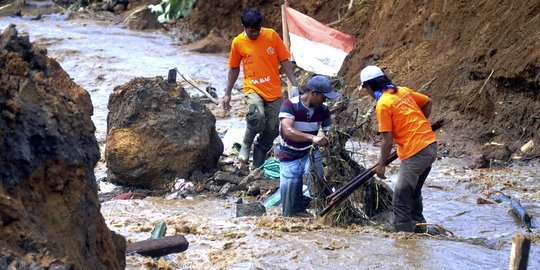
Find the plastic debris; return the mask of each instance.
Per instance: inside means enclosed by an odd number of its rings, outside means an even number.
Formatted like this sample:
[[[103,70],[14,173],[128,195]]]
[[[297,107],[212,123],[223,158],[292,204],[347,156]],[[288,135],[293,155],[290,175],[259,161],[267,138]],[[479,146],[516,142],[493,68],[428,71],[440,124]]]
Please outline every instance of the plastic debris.
[[[281,204],[281,196],[279,188],[278,190],[277,188],[276,192],[266,199],[262,203],[265,208],[268,208],[273,206],[277,206]],[[303,195],[307,197],[311,197],[309,195],[309,190],[307,185],[303,185]]]
[[[157,239],[163,237],[165,234],[167,229],[166,224],[164,221],[160,221],[154,228],[151,233],[151,239]]]
[[[278,159],[274,157],[271,157],[266,160],[262,166],[265,176],[272,178],[277,179],[280,177],[280,163]]]

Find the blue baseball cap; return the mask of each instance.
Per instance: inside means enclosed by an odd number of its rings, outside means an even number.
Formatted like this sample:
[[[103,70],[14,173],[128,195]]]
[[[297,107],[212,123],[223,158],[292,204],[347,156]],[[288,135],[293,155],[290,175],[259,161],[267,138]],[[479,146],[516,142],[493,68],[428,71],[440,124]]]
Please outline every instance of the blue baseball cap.
[[[334,92],[332,87],[331,82],[326,76],[318,75],[311,77],[306,86],[306,90],[320,93],[326,97],[330,99],[334,99],[340,96],[340,94],[336,92]]]

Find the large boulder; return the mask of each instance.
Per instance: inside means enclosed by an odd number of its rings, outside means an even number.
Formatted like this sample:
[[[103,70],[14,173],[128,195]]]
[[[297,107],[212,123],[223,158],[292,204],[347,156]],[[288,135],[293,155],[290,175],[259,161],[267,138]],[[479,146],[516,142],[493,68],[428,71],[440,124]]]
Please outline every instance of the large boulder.
[[[35,48],[29,41],[28,36],[20,36],[12,24],[0,35],[0,165],[2,169],[0,173],[0,269],[89,269],[121,269],[125,267],[125,239],[108,229],[100,212],[94,173],[94,168],[100,156],[97,142],[94,133],[95,128],[91,120],[93,109],[89,93],[73,82],[56,61],[47,57],[46,50]]]
[[[159,76],[154,78],[136,78],[124,85],[116,87],[110,97],[108,105],[109,111],[107,122],[107,140],[106,151],[108,174],[108,180],[114,183],[136,187],[154,189],[161,189],[178,178],[187,178],[195,171],[209,172],[215,169],[219,158],[223,151],[223,144],[215,129],[215,117],[205,106],[190,98],[185,90],[169,83]]]

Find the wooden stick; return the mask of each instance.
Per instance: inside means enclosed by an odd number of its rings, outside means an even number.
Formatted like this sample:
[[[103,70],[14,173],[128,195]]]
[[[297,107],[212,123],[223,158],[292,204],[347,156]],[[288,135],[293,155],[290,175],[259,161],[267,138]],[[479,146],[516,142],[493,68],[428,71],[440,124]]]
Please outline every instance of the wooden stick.
[[[421,93],[426,92],[426,90],[430,88],[431,85],[437,77],[434,77],[431,81],[421,86],[421,88],[417,91]]]
[[[126,254],[137,253],[146,256],[158,257],[172,253],[177,253],[182,252],[188,249],[189,244],[187,240],[181,235],[175,235],[171,236],[167,236],[156,239],[145,240],[143,241],[132,243],[127,243]]]
[[[204,90],[200,88],[190,79],[185,76],[177,70],[178,74],[187,82],[202,93],[207,97],[214,103],[217,105],[219,105],[219,102],[207,92]]]
[[[529,237],[521,234],[516,234],[512,241],[512,245],[510,257],[509,270],[527,270],[528,258],[530,249],[530,245],[531,241]]]
[[[488,81],[490,79],[494,72],[494,69],[493,69],[488,77],[483,84],[478,93],[479,94],[481,93]]]
[[[348,9],[349,11],[352,7],[354,2],[354,0],[350,0],[349,4],[348,5]]]
[[[288,2],[289,1],[285,0],[283,5],[281,6],[282,18],[283,38],[284,43],[288,50],[290,51],[290,39],[289,35],[288,26],[286,18],[286,12],[285,10],[288,5]],[[286,75],[287,79],[287,89],[288,97],[291,98],[292,96],[291,90],[292,88],[292,83],[288,77]]]
[[[332,22],[328,24],[325,25],[329,27],[330,27],[343,21],[345,19],[339,19],[336,21]]]
[[[470,100],[465,107],[465,108],[464,112],[472,102],[476,99],[476,95],[481,94],[481,93],[483,90],[485,86],[493,74],[494,72],[494,70],[492,70],[490,74],[486,80],[484,82],[477,94],[474,95]]]

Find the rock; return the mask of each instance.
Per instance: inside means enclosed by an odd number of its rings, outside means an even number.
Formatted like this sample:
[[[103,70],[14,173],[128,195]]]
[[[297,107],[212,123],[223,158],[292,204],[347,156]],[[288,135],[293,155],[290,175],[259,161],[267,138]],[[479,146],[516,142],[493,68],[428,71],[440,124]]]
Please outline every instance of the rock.
[[[236,207],[236,217],[253,216],[261,216],[266,214],[266,208],[261,204],[257,202],[253,202],[255,203],[241,204],[237,204]]]
[[[506,145],[496,144],[487,144],[482,147],[482,152],[484,156],[487,161],[506,162],[510,159],[512,153]]]
[[[231,40],[222,37],[217,28],[213,28],[210,32],[205,38],[193,43],[188,45],[187,47],[189,50],[201,53],[214,53],[212,54],[221,53],[226,53],[230,51],[230,44]]]
[[[229,192],[233,192],[237,190],[236,185],[229,183],[225,183],[227,184],[223,185],[219,192],[221,195],[225,195],[229,193]]]
[[[247,186],[252,182],[256,180],[260,179],[264,177],[264,171],[259,168],[255,168],[257,169],[252,170],[247,176],[243,178],[239,185],[239,189],[243,190],[247,190]]]
[[[249,186],[247,192],[245,193],[249,196],[257,196],[261,194],[261,190],[260,186],[256,185],[251,185],[253,186]]]
[[[98,145],[94,134],[95,128],[91,119],[93,109],[89,93],[72,81],[70,77],[55,60],[48,58],[46,50],[34,47],[25,35],[20,36],[13,24],[0,35],[0,138],[3,142],[0,146],[0,231],[0,269],[87,269],[90,264],[93,269],[125,269],[125,238],[116,234],[108,229],[100,212],[94,169],[100,157]]]
[[[490,164],[489,163],[485,158],[483,154],[474,154],[464,158],[464,168],[471,169],[484,168],[488,166]]]
[[[264,180],[257,180],[253,182],[248,185],[247,195],[254,196],[260,195],[262,192],[260,191],[277,190],[279,187],[279,180],[275,179],[271,180],[262,179]]]
[[[236,174],[222,171],[217,171],[214,176],[214,180],[218,185],[222,185],[226,183],[231,183],[237,185],[241,182],[242,178]]]
[[[520,148],[521,152],[526,153],[530,152],[534,147],[534,142],[535,141],[531,140],[529,141]]]
[[[139,6],[133,9],[130,9],[129,14],[124,20],[123,24],[127,25],[127,28],[137,30],[150,30],[161,29],[162,27],[158,21],[155,15],[152,14],[150,10],[144,4],[143,6]]]
[[[126,9],[129,3],[129,1],[125,0],[106,0],[104,1],[103,2],[102,9],[108,11],[113,12],[117,12],[122,11]]]
[[[213,185],[209,185],[211,186],[207,186],[207,190],[214,193],[220,193],[222,189],[222,187],[221,186]]]
[[[189,97],[185,90],[168,83],[161,77],[153,78],[136,78],[124,85],[116,87],[110,97],[108,105],[109,111],[107,122],[107,141],[106,150],[108,174],[108,180],[118,184],[149,189],[163,189],[168,184],[178,178],[188,179],[194,171],[209,172],[215,169],[219,158],[223,150],[223,144],[215,129],[215,118],[207,108]]]

